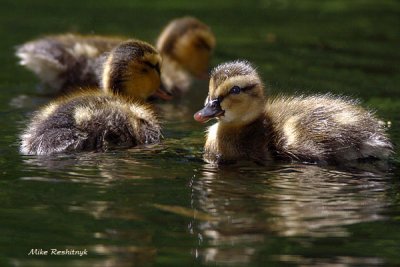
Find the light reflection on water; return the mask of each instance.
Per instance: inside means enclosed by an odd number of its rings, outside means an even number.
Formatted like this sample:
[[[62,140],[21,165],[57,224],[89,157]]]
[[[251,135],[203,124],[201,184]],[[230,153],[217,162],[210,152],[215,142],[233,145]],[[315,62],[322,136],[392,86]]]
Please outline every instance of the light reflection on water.
[[[286,238],[307,237],[298,245],[302,246],[314,238],[340,237],[344,238],[350,235],[347,225],[388,219],[383,215],[388,205],[387,192],[390,186],[387,170],[382,172],[369,165],[358,166],[351,171],[313,165],[272,163],[268,166],[245,164],[236,166],[216,167],[199,161],[200,150],[192,149],[190,144],[198,142],[190,139],[170,140],[163,144],[150,147],[100,153],[83,153],[45,157],[23,156],[24,176],[19,180],[31,182],[87,184],[94,191],[88,196],[68,199],[64,196],[63,204],[69,214],[84,214],[96,221],[116,220],[137,224],[163,224],[146,213],[155,211],[174,214],[176,218],[188,218],[187,230],[197,243],[189,249],[194,258],[209,263],[236,265],[248,264],[258,257],[260,248],[269,243],[270,238]],[[141,227],[102,227],[91,232],[92,238],[99,241],[89,247],[93,253],[107,257],[107,266],[129,266],[128,257],[140,261],[153,261],[158,249],[153,242],[156,234]],[[145,181],[177,180],[181,190],[188,191],[190,203],[180,203],[176,205],[168,205],[168,201],[157,200],[154,194],[167,192],[150,190]],[[346,264],[381,263],[379,258],[364,258],[342,257],[329,260],[323,259],[310,261],[307,257],[291,255],[271,255],[269,260],[315,266],[324,263]],[[118,245],[104,244],[101,240],[115,240],[123,243]],[[34,209],[45,212],[50,206],[37,205]],[[121,199],[105,197],[112,192],[121,195]],[[183,143],[186,149],[177,149],[177,142]]]
[[[199,222],[196,228],[200,240],[206,240],[211,247],[201,248],[197,251],[206,262],[213,262],[229,264],[242,264],[251,262],[257,253],[257,248],[268,241],[268,236],[287,237],[308,237],[306,239],[334,237],[346,237],[350,235],[346,225],[387,219],[382,214],[389,203],[385,192],[389,188],[388,179],[380,174],[375,174],[368,171],[355,173],[324,168],[313,165],[306,165],[290,164],[268,169],[255,168],[223,169],[218,170],[206,165],[198,177],[193,178],[192,191],[194,202],[193,206],[214,217],[214,221]],[[308,259],[301,257],[272,257],[279,261],[306,264]],[[333,259],[331,263],[351,263],[362,264],[363,259],[358,260],[344,257],[339,260]],[[380,259],[369,262],[381,263]]]

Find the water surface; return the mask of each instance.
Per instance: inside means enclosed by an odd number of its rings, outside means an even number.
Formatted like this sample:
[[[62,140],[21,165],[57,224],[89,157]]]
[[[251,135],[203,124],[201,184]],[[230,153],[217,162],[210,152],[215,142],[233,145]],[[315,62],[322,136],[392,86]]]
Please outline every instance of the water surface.
[[[218,45],[213,64],[239,58],[252,60],[265,80],[268,94],[321,93],[331,92],[359,98],[364,106],[375,110],[384,121],[391,123],[390,134],[395,144],[400,142],[399,88],[400,82],[400,3],[396,1],[281,1],[277,0],[245,2],[239,1],[221,2],[151,1],[63,1],[56,4],[52,1],[5,0],[0,13],[0,60],[0,119],[0,230],[0,266],[302,266],[400,266],[400,206],[399,159],[397,155],[388,163],[360,164],[338,167],[282,162],[269,162],[265,167],[245,162],[234,166],[216,167],[205,163],[201,158],[205,127],[193,121],[192,114],[202,106],[207,90],[207,81],[196,82],[188,95],[171,103],[158,104],[163,111],[164,143],[154,146],[102,153],[80,153],[47,157],[23,156],[18,153],[18,136],[32,112],[51,99],[37,92],[38,83],[33,75],[15,63],[14,46],[41,35],[68,31],[132,36],[153,42],[164,25],[173,18],[189,14],[197,17],[210,25],[217,36]],[[88,256],[28,256],[31,249],[88,250]]]

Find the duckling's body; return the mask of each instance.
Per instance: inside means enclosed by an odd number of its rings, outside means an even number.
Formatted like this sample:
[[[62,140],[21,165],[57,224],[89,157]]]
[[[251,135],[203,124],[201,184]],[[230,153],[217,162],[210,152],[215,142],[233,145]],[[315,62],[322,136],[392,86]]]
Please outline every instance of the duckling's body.
[[[128,41],[122,43],[113,49],[105,60],[102,69],[102,81],[105,90],[101,91],[97,88],[83,90],[82,92],[71,94],[51,103],[37,112],[21,136],[21,145],[20,150],[23,154],[46,155],[62,152],[81,151],[87,151],[91,150],[102,151],[116,147],[130,147],[143,144],[158,143],[161,138],[161,132],[158,120],[149,105],[142,102],[160,87],[160,77],[159,66],[161,59],[155,49],[146,43],[137,41]]]
[[[20,59],[20,64],[26,67],[38,76],[41,81],[47,86],[57,91],[65,92],[73,90],[79,87],[90,87],[99,86],[97,71],[100,65],[100,57],[104,52],[108,52],[127,38],[107,37],[92,35],[82,35],[67,33],[69,34],[52,35],[28,42],[18,47],[16,54]]]
[[[282,97],[270,100],[266,106],[266,117],[270,119],[274,134],[274,143],[279,156],[305,161],[333,161],[338,162],[366,158],[386,158],[392,153],[392,145],[386,134],[383,123],[377,119],[375,115],[359,106],[357,102],[347,98],[328,95],[317,95],[305,97]]]
[[[392,145],[381,122],[370,112],[358,106],[356,101],[341,97],[336,97],[328,94],[323,95],[288,97],[278,97],[266,100],[263,93],[263,85],[256,72],[247,62],[239,61],[221,65],[214,70],[210,82],[210,92],[204,109],[195,114],[195,120],[204,121],[214,117],[218,118],[218,122],[212,126],[208,130],[204,157],[208,162],[219,163],[234,161],[241,159],[248,159],[260,162],[273,158],[279,158],[309,162],[341,162],[352,160],[369,158],[382,159],[388,158],[392,152]]]
[[[68,92],[81,87],[101,87],[98,75],[104,53],[108,52],[122,42],[128,39],[124,37],[119,37],[92,35],[84,35],[68,33],[64,34],[47,36],[25,43],[17,48],[16,54],[20,59],[20,64],[26,67],[37,75],[44,85],[53,89],[57,92]],[[179,92],[187,90],[191,83],[191,76],[202,77],[206,74],[212,52],[215,45],[215,39],[211,31],[207,26],[196,19],[186,17],[171,22],[161,34],[156,46],[164,58],[162,80],[166,89]]]
[[[49,155],[54,153],[80,151],[103,151],[118,147],[125,147],[126,148],[145,144],[158,143],[161,138],[161,129],[158,121],[154,113],[149,106],[135,101],[129,101],[117,96],[105,94],[99,91],[94,91],[75,95],[53,102],[38,112],[34,117],[22,136],[22,141],[20,151],[24,154]]]

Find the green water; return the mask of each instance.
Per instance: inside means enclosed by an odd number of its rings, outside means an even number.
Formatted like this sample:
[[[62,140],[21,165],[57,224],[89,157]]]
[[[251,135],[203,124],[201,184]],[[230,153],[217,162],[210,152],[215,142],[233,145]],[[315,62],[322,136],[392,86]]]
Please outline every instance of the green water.
[[[207,88],[207,82],[197,82],[188,95],[171,103],[161,105],[165,115],[163,124],[165,140],[162,144],[144,149],[133,149],[103,153],[86,153],[45,157],[21,156],[18,152],[18,136],[32,112],[50,99],[36,93],[37,81],[33,75],[16,64],[14,46],[41,35],[68,31],[132,36],[153,42],[164,25],[173,18],[190,14],[211,25],[218,42],[213,64],[239,58],[249,59],[257,66],[267,85],[269,94],[332,92],[360,98],[364,106],[374,109],[381,118],[391,122],[390,134],[395,145],[400,143],[400,2],[364,0],[300,1],[277,0],[248,2],[242,1],[132,1],[128,0],[100,1],[3,0],[0,12],[0,134],[0,266],[383,266],[400,266],[400,205],[399,156],[395,157],[389,164],[359,165],[346,169],[277,162],[264,167],[247,164],[218,168],[205,164],[201,158],[205,127],[193,121],[192,114],[202,106]],[[87,250],[87,256],[28,255],[31,249]]]

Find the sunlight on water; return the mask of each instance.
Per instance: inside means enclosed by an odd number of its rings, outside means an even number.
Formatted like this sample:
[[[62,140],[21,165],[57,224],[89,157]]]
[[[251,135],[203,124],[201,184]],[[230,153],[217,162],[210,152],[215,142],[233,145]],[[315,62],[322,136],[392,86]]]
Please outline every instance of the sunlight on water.
[[[4,26],[0,54],[3,63],[0,67],[0,135],[0,189],[1,266],[257,266],[400,266],[400,206],[399,159],[397,155],[389,162],[361,163],[347,163],[341,166],[321,166],[291,162],[267,162],[265,167],[244,161],[232,166],[216,166],[205,163],[202,159],[205,129],[211,124],[202,125],[193,120],[193,114],[203,106],[208,88],[208,80],[196,81],[188,94],[168,103],[153,103],[162,122],[164,139],[161,144],[99,153],[76,153],[45,156],[27,156],[19,154],[19,135],[34,112],[52,99],[43,94],[35,76],[17,65],[13,52],[16,45],[45,34],[70,31],[88,33],[122,35],[140,38],[153,42],[162,28],[170,19],[190,14],[203,20],[211,26],[217,37],[217,49],[212,64],[240,58],[253,61],[265,81],[268,94],[322,93],[329,92],[359,98],[364,106],[373,109],[382,120],[390,123],[389,133],[397,151],[400,138],[399,69],[398,25],[399,2],[354,1],[335,0],[325,3],[313,1],[259,1],[252,3],[234,0],[228,3],[168,1],[143,2],[115,1],[61,2],[57,5],[45,0],[34,3],[24,0],[17,2],[6,0],[0,18]],[[60,256],[28,255],[32,249],[89,251],[87,256]]]
[[[248,259],[242,263],[251,262],[253,254],[257,254],[257,247],[268,241],[268,236],[325,238],[330,237],[347,237],[351,235],[346,226],[362,222],[381,221],[388,219],[382,213],[390,203],[385,193],[389,186],[389,179],[369,172],[352,173],[338,170],[331,170],[312,165],[283,165],[271,170],[257,168],[253,169],[242,168],[217,170],[206,166],[199,177],[193,179],[192,194],[196,206],[200,206],[202,211],[214,217],[216,221],[199,222],[196,230],[201,238],[211,243],[214,247],[202,250],[201,254],[206,261],[214,261],[222,263],[235,262],[235,255],[247,255],[239,260]],[[284,262],[295,259],[288,257],[278,258]],[[226,248],[233,244],[240,245],[241,249],[235,246]],[[307,262],[306,258],[297,262]]]

